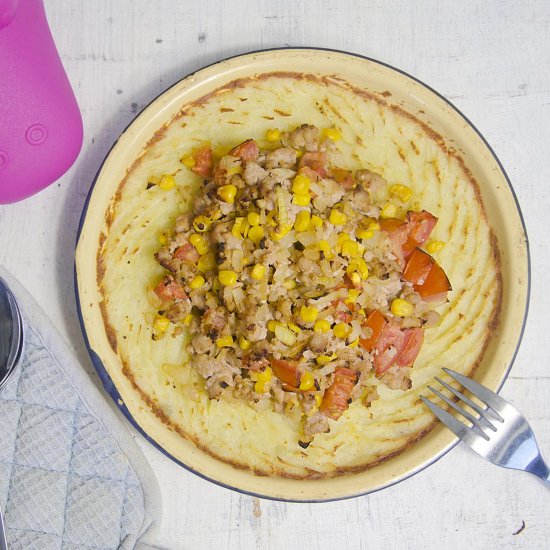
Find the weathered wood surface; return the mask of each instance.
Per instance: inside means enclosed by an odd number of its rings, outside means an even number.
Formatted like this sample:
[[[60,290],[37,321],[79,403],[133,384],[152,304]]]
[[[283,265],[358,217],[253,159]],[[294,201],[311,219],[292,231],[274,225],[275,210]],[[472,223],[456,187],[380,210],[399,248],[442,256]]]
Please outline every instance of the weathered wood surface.
[[[86,133],[83,150],[75,166],[58,183],[24,203],[0,207],[0,260],[35,296],[91,371],[76,316],[73,294],[73,248],[84,199],[100,163],[117,136],[144,105],[185,74],[224,57],[256,49],[283,46],[320,46],[352,51],[386,62],[418,77],[454,102],[484,135],[499,156],[513,183],[526,220],[532,253],[532,300],[524,341],[503,393],[529,418],[542,446],[550,460],[550,337],[550,294],[545,290],[550,266],[550,162],[550,5],[547,0],[515,1],[345,1],[257,1],[95,0],[91,2],[48,1],[46,7],[53,32],[82,109]],[[322,505],[290,504],[261,501],[216,487],[175,465],[135,434],[160,481],[165,513],[158,546],[173,549],[216,549],[297,548],[432,549],[548,548],[549,490],[524,473],[497,469],[460,445],[429,469],[394,487],[366,497]]]

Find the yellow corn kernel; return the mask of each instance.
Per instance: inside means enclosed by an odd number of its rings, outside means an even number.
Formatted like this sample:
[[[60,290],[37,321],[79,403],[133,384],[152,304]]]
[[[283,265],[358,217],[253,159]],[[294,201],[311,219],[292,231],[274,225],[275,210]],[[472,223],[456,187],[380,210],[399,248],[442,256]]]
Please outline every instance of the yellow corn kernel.
[[[349,333],[351,329],[347,324],[343,323],[337,323],[333,329],[333,333],[335,337],[343,339],[346,338]]]
[[[189,237],[189,241],[195,248],[200,255],[203,255],[207,253],[209,249],[207,241],[204,236],[195,233]]]
[[[258,226],[254,226],[249,229],[248,233],[248,237],[254,244],[258,245],[265,235],[264,229],[263,228]]]
[[[214,293],[217,293],[219,291],[220,287],[220,283],[218,278],[214,278],[212,282],[212,289]]]
[[[266,367],[263,371],[258,372],[256,375],[256,381],[265,383],[271,381],[272,377],[272,370],[270,367]]]
[[[255,264],[251,272],[251,277],[256,280],[262,280],[265,276],[266,269],[264,265],[260,264]]]
[[[302,330],[300,327],[295,324],[291,322],[288,323],[288,328],[292,331],[296,333],[300,333]]]
[[[333,208],[329,216],[329,222],[334,225],[345,225],[348,219],[346,214],[334,208]]]
[[[273,210],[266,215],[266,220],[269,225],[273,227],[275,227],[277,226],[277,222],[274,218],[276,215],[276,210]]]
[[[184,165],[189,168],[193,168],[196,164],[196,162],[195,158],[191,155],[186,155],[181,158],[180,161]]]
[[[368,225],[368,229],[375,231],[380,230],[380,224],[376,221],[372,220],[374,221],[370,221]]]
[[[356,236],[358,239],[365,240],[373,238],[376,232],[372,229],[361,229],[356,232]]]
[[[332,140],[333,141],[337,141],[341,139],[341,135],[339,131],[335,128],[327,128],[322,130],[322,135]]]
[[[319,312],[317,308],[313,306],[309,306],[303,305],[300,310],[300,315],[301,319],[305,322],[311,322],[311,323],[315,322],[318,316]]]
[[[308,206],[311,200],[311,195],[308,193],[301,194],[295,193],[292,200],[292,203],[298,206],[302,206],[304,207]]]
[[[357,257],[359,258],[354,258],[350,261],[346,270],[347,274],[353,279],[353,273],[358,273],[361,280],[366,280],[369,275],[369,270],[365,260],[361,257]]]
[[[270,320],[269,322],[268,320],[267,326],[268,330],[272,332],[275,332],[276,327],[280,325],[282,323],[278,323],[280,322],[274,320]]]
[[[346,304],[355,304],[358,298],[361,293],[361,291],[357,289],[350,289],[348,292],[348,296],[346,300],[345,301]]]
[[[227,170],[226,175],[230,177],[231,176],[238,174],[242,174],[244,171],[243,167],[239,165],[231,167]]]
[[[334,358],[334,354],[329,355],[321,355],[316,358],[316,362],[319,366],[323,366],[331,362]]]
[[[298,159],[302,157],[303,155],[303,151],[299,149],[295,149],[296,157]]]
[[[361,316],[366,317],[366,313],[365,309],[361,308],[358,312]]]
[[[216,260],[214,252],[209,252],[199,258],[197,265],[199,271],[205,273],[212,270],[216,267]]]
[[[251,346],[251,342],[244,337],[245,336],[240,336],[238,340],[239,347],[244,351],[247,351]]]
[[[272,232],[271,236],[272,236],[273,240],[278,241],[285,237],[291,230],[292,229],[292,225],[288,224],[279,224],[276,230]]]
[[[279,140],[281,135],[279,129],[275,128],[276,129],[268,129],[265,134],[265,137],[267,141],[271,142],[275,142]]]
[[[293,181],[292,188],[292,192],[298,194],[304,194],[308,193],[311,181],[306,175],[300,173],[295,176]]]
[[[346,256],[347,257],[354,257],[358,256],[359,252],[358,242],[350,240],[349,241],[345,241],[342,245],[342,255]]]
[[[323,221],[319,216],[315,215],[313,215],[312,217],[311,215],[310,225],[312,229],[318,227],[322,227],[323,223]]]
[[[432,254],[436,253],[440,251],[444,248],[445,244],[445,242],[441,241],[431,241],[427,244],[426,248],[429,253]]]
[[[260,224],[260,215],[256,212],[249,212],[247,216],[247,220],[248,222],[251,227],[259,226]]]
[[[316,394],[315,397],[316,406],[319,408],[322,402],[322,396],[320,394]]]
[[[243,234],[245,230],[245,226],[249,223],[247,221],[244,217],[236,217],[231,231],[232,235],[237,238],[243,238]]]
[[[233,337],[228,335],[217,339],[216,342],[216,346],[219,348],[228,347],[232,347],[233,345]]]
[[[212,224],[212,220],[207,217],[203,215],[199,215],[194,218],[193,222],[193,226],[196,231],[201,233],[209,230]]]
[[[318,247],[321,252],[323,252],[325,258],[329,260],[333,258],[334,256],[332,249],[328,241],[324,240],[320,240],[318,244]]]
[[[337,245],[340,249],[344,242],[345,242],[350,240],[350,236],[349,233],[343,232],[342,232],[338,234],[337,239]]]
[[[294,227],[296,231],[301,232],[308,230],[310,225],[311,217],[309,210],[303,210],[298,213],[295,220]]]
[[[158,240],[161,245],[166,245],[168,241],[168,239],[165,233],[161,233],[158,237]]]
[[[395,218],[397,215],[398,211],[397,206],[391,203],[387,203],[382,209],[380,213],[380,217],[384,219]]]
[[[400,184],[395,184],[390,187],[390,194],[398,198],[403,202],[409,201],[413,193],[411,188],[407,186]]]
[[[292,290],[296,288],[297,286],[297,284],[295,280],[291,279],[287,279],[283,282],[283,286],[288,290]]]
[[[167,191],[175,187],[176,184],[174,176],[170,175],[166,175],[162,176],[159,183],[159,187],[163,190]]]
[[[167,317],[163,316],[158,316],[155,321],[153,327],[155,332],[159,333],[163,333],[167,331],[169,327],[170,323],[169,319]]]
[[[277,323],[277,325],[275,328],[275,336],[279,341],[288,346],[293,346],[296,342],[296,336],[285,324],[281,323]]]
[[[234,203],[237,190],[236,186],[231,184],[230,184],[219,187],[217,192],[218,196],[225,202],[230,204]]]
[[[312,373],[308,371],[307,371],[302,374],[299,389],[303,391],[307,391],[310,390],[315,387],[315,379]]]
[[[357,347],[359,342],[359,338],[356,338],[355,340],[348,345],[348,347]]]
[[[259,394],[265,393],[267,391],[266,384],[267,383],[261,382],[256,382],[254,387],[254,391]]]
[[[205,279],[201,275],[197,275],[189,284],[189,287],[193,290],[197,289],[204,285],[205,283]]]
[[[218,276],[219,280],[222,285],[227,286],[231,286],[235,284],[237,280],[237,274],[235,271],[229,270],[220,270]]]
[[[361,281],[362,280],[360,275],[356,272],[353,272],[350,277],[351,277],[352,283],[357,286],[360,285]]]
[[[314,332],[319,333],[327,333],[330,329],[331,325],[328,321],[324,319],[320,319],[315,322],[314,327]]]
[[[194,317],[193,314],[190,313],[184,318],[183,323],[185,326],[189,326],[191,323]]]
[[[412,315],[414,312],[414,305],[405,300],[397,298],[392,301],[391,306],[391,311],[394,316],[404,317]]]

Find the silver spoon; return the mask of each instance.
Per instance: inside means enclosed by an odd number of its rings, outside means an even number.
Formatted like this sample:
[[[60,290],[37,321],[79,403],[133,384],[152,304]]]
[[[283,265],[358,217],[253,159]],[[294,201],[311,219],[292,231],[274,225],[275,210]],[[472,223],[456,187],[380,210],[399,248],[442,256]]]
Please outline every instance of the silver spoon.
[[[21,314],[15,298],[13,294],[9,289],[4,280],[0,277],[0,391],[15,369],[21,357],[23,346],[23,326]],[[0,550],[7,550],[7,545],[1,509],[0,512]]]

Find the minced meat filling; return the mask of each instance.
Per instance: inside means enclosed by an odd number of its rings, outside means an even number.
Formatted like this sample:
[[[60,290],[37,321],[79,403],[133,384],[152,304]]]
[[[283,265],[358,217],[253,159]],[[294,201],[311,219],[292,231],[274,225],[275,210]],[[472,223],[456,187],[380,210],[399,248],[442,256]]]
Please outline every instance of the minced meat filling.
[[[321,130],[305,124],[291,132],[268,131],[264,148],[250,139],[217,160],[208,145],[181,159],[183,164],[204,178],[203,188],[189,212],[181,215],[155,259],[168,271],[152,293],[159,313],[154,326],[154,338],[161,338],[171,325],[190,334],[190,363],[205,380],[209,397],[218,398],[227,392],[260,408],[271,406],[281,413],[298,410],[304,415],[304,440],[329,429],[328,419],[337,420],[354,400],[367,406],[377,397],[374,376],[394,389],[410,388],[410,371],[422,344],[424,327],[439,321],[432,303],[445,300],[450,287],[442,269],[422,248],[437,220],[429,212],[407,210],[412,190],[401,184],[390,186],[381,176],[366,169],[353,172],[339,165],[336,129]],[[371,196],[388,185],[392,202],[375,205]],[[444,243],[431,243],[434,249]]]

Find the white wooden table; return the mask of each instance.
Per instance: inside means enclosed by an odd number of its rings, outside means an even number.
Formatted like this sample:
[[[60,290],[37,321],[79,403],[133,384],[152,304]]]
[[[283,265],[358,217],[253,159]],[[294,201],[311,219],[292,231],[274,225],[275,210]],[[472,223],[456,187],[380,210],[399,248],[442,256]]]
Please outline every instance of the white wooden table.
[[[79,355],[85,368],[92,371],[78,325],[73,294],[73,249],[80,214],[93,177],[109,147],[141,107],[182,76],[206,64],[237,53],[278,46],[321,46],[352,51],[381,60],[412,74],[444,94],[473,121],[494,148],[512,180],[526,220],[531,245],[533,278],[530,313],[523,344],[503,392],[529,419],[547,456],[550,460],[550,337],[550,294],[546,288],[550,266],[550,67],[550,5],[547,0],[513,1],[422,1],[236,0],[230,1],[122,0],[83,2],[47,1],[46,5],[51,27],[83,112],[86,135],[82,152],[75,166],[58,183],[23,203],[0,207],[0,261],[32,292]],[[550,491],[526,474],[498,469],[460,446],[423,472],[391,488],[369,496],[341,502],[312,505],[268,502],[234,493],[204,481],[173,463],[135,434],[156,473],[162,490],[164,515],[158,546],[171,549],[340,548],[413,548],[432,549],[548,548],[548,524],[550,517]]]

